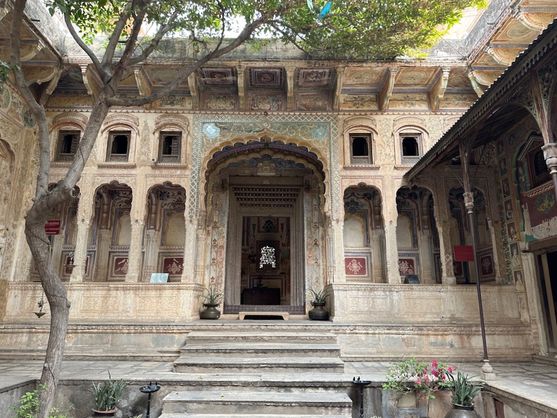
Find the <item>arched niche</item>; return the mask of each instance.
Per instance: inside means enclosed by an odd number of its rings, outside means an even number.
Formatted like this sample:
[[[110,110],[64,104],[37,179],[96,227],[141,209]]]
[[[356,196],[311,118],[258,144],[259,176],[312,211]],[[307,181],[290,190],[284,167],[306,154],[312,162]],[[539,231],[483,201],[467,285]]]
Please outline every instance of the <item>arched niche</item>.
[[[385,282],[384,268],[385,264],[384,255],[385,244],[381,197],[380,191],[372,186],[361,184],[357,186],[350,186],[344,192],[344,216],[343,233],[345,274],[347,281],[364,282]]]
[[[439,239],[435,223],[433,197],[431,192],[426,188],[414,186],[415,187],[402,187],[397,192],[396,199],[398,215],[397,226],[397,237],[399,272],[402,278],[409,275],[417,275],[420,283],[437,283],[441,281]]]
[[[181,186],[167,182],[150,187],[147,196],[147,214],[144,232],[144,258],[143,273],[145,282],[149,280],[152,273],[167,273],[170,281],[179,281],[183,272],[185,236],[185,220],[184,216],[186,196],[186,190]]]
[[[94,281],[124,281],[128,268],[128,258],[131,235],[131,224],[130,215],[132,200],[132,189],[125,184],[114,181],[113,182],[99,186],[95,193],[95,202],[93,227],[90,231],[88,258],[87,264],[92,266],[92,273],[90,277]]]

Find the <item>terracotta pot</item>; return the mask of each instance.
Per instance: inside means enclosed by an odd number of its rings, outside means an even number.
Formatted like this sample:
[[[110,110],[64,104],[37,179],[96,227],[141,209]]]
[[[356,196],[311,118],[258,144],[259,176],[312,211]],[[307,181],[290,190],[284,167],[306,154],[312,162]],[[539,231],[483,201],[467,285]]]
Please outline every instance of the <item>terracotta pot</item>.
[[[114,408],[110,410],[100,410],[92,409],[92,413],[93,412],[95,416],[114,416],[117,410],[118,409]]]
[[[325,303],[312,303],[313,309],[311,309],[308,313],[309,318],[312,320],[318,320],[325,321],[329,320],[329,313],[325,308]]]
[[[206,308],[200,312],[200,319],[206,319],[215,320],[219,318],[221,314],[221,312],[216,308],[220,305],[216,304],[204,304],[202,305]]]
[[[479,418],[479,415],[474,411],[474,407],[472,406],[453,405],[453,409],[446,415],[445,414],[445,418]]]

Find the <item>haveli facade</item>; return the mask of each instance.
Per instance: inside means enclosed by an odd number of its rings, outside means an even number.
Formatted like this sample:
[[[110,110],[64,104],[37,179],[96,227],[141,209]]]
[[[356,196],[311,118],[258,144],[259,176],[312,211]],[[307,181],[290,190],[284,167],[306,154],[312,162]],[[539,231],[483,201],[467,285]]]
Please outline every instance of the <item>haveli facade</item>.
[[[393,62],[342,62],[310,59],[290,48],[273,44],[254,51],[248,45],[191,76],[171,97],[142,108],[114,108],[106,119],[95,148],[79,183],[80,199],[54,216],[62,220],[63,232],[52,240],[52,259],[67,284],[72,305],[68,353],[103,346],[107,355],[143,346],[158,353],[178,347],[187,324],[199,317],[203,288],[212,284],[224,293],[223,317],[234,320],[240,311],[265,310],[304,316],[310,306],[307,290],[329,288],[332,318],[345,358],[386,358],[411,354],[476,359],[481,348],[475,287],[467,285],[482,280],[490,354],[499,359],[523,358],[554,349],[555,312],[551,276],[554,255],[537,256],[520,252],[555,235],[555,200],[551,200],[552,185],[540,146],[555,139],[555,124],[547,136],[536,120],[519,113],[492,126],[476,157],[473,173],[476,201],[479,267],[453,261],[453,246],[471,243],[471,228],[467,222],[458,161],[450,154],[449,167],[404,176],[435,144],[515,58],[555,18],[557,6],[541,1],[493,2],[476,23],[475,30],[457,45],[438,46],[426,60],[400,60]],[[42,293],[23,234],[25,208],[33,195],[33,171],[36,164],[33,124],[15,90],[8,84],[3,88],[0,112],[0,171],[4,182],[0,200],[0,312],[3,349],[42,350],[49,327],[33,314]],[[75,52],[52,26],[40,26],[49,18],[37,4],[27,12],[25,67],[28,77],[44,87],[51,124],[51,183],[62,178],[85,126],[96,79],[85,58]],[[150,62],[135,69],[120,88],[132,95],[147,95],[172,77],[181,47],[178,41]],[[534,215],[528,210],[542,194],[548,215]],[[549,93],[550,110],[555,100],[552,72]],[[160,273],[168,274],[168,283],[151,283]],[[506,143],[496,141],[503,132],[516,138]],[[3,7],[0,18],[9,23],[9,6]],[[73,65],[61,73],[58,63],[64,59]],[[554,54],[555,42],[542,53]]]

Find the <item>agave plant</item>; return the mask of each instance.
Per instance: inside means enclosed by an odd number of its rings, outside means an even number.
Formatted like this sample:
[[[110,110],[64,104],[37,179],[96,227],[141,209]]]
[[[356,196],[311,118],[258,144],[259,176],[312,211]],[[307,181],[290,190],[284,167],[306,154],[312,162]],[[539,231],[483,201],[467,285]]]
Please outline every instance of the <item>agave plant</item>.
[[[120,380],[112,380],[111,376],[109,371],[109,378],[107,381],[103,381],[99,383],[93,383],[93,388],[92,389],[94,396],[95,410],[100,411],[108,411],[113,410],[120,399],[127,384],[127,382]]]
[[[312,302],[311,300],[312,305],[323,305],[326,303],[326,299],[328,296],[328,290],[324,289],[317,291],[310,287],[309,292],[311,293],[312,297]]]
[[[449,377],[452,381],[451,388],[453,394],[452,399],[453,405],[468,407],[473,407],[474,399],[478,393],[480,393],[483,387],[483,382],[472,381],[471,377],[463,373],[459,372],[455,376],[451,374]]]
[[[222,297],[222,293],[218,292],[217,288],[215,286],[211,285],[210,286],[205,288],[203,298],[204,296],[204,304],[207,305],[218,305],[220,302]]]

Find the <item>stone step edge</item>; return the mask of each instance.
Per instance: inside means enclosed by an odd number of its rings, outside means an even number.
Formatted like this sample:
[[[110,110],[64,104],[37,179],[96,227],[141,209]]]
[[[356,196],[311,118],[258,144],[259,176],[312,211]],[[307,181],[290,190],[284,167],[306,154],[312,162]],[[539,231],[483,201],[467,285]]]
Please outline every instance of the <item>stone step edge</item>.
[[[245,404],[243,403],[255,404],[262,403],[267,405],[272,404],[291,404],[330,405],[352,405],[352,401],[346,393],[336,392],[322,392],[318,391],[298,392],[281,392],[267,391],[263,392],[228,390],[219,390],[215,391],[173,391],[168,393],[163,400],[163,404],[172,403],[192,402],[199,403],[226,403]]]
[[[296,365],[298,366],[302,365],[313,366],[323,364],[344,365],[344,362],[340,359],[336,357],[261,357],[239,356],[228,356],[224,358],[183,357],[180,357],[174,361],[174,364],[195,365],[220,365],[225,366],[229,365],[256,366],[262,364]]]
[[[276,338],[285,337],[285,338],[292,337],[299,337],[303,339],[336,339],[338,335],[331,333],[318,333],[299,331],[284,331],[280,330],[274,331],[267,331],[261,332],[250,330],[234,330],[230,331],[214,330],[206,331],[201,330],[197,331],[192,331],[187,334],[187,338],[216,338],[239,337],[263,337],[261,338],[270,337]],[[252,325],[254,328],[256,325]]]
[[[203,414],[171,413],[164,413],[158,417],[161,418],[242,418],[246,417],[253,418],[323,418],[324,416],[320,414],[318,415],[312,414],[308,415],[302,414],[291,415],[279,414],[262,414],[258,413],[254,414]],[[327,415],[326,418],[352,418],[352,415]]]
[[[199,350],[203,349],[207,350],[238,349],[254,350],[261,349],[269,350],[272,349],[282,350],[286,349],[293,350],[340,350],[340,346],[337,344],[323,344],[293,343],[283,342],[285,343],[273,342],[263,342],[245,343],[241,342],[221,343],[214,343],[209,346],[206,344],[195,342],[193,343],[187,343],[180,349],[181,351],[188,350]]]

